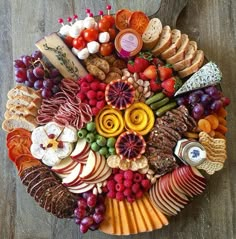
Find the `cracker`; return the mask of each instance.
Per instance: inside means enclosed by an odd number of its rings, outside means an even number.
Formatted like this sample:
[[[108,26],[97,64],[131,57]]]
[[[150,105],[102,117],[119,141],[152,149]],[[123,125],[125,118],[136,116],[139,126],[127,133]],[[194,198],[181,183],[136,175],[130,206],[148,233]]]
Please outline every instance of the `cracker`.
[[[107,74],[110,70],[110,66],[108,62],[109,61],[107,61],[103,59],[98,57],[93,57],[95,58],[88,59],[86,64],[89,65],[89,64],[97,66],[97,67],[105,73]]]
[[[118,73],[121,77],[123,75],[122,71],[117,67],[112,66],[111,68],[110,66],[110,72],[115,72]]]
[[[105,80],[105,84],[106,82],[107,84],[114,80],[116,80],[121,79],[121,75],[115,72],[109,72],[106,76]]]
[[[120,59],[116,59],[113,63],[112,66],[115,67],[116,67],[122,70],[122,69],[127,68],[126,62],[124,60]]]
[[[106,74],[100,69],[96,66],[91,64],[88,64],[87,67],[88,72],[92,74],[94,76],[100,80],[103,80],[101,81],[105,80],[106,76]]]
[[[110,55],[108,56],[104,56],[103,59],[105,60],[111,65],[114,63],[117,58],[116,59],[115,55]]]
[[[213,162],[207,159],[202,163],[203,164],[197,166],[198,169],[201,169],[205,171],[210,175],[214,174],[215,172],[220,170],[222,169],[224,164],[220,162]]]

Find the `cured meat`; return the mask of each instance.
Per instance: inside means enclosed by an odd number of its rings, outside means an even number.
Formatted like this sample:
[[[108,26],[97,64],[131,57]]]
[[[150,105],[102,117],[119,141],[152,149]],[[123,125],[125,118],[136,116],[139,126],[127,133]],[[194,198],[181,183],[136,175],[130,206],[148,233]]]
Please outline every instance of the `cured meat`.
[[[79,85],[75,82],[70,79],[62,79],[60,86],[61,92],[56,93],[54,96],[49,99],[44,99],[41,106],[39,110],[39,115],[37,116],[37,120],[38,124],[43,125],[49,122],[53,121],[59,124],[59,125],[66,126],[70,125],[74,127],[78,130],[82,128],[88,122],[92,121],[92,113],[91,109],[89,105],[81,102],[80,98],[76,96],[79,90]]]

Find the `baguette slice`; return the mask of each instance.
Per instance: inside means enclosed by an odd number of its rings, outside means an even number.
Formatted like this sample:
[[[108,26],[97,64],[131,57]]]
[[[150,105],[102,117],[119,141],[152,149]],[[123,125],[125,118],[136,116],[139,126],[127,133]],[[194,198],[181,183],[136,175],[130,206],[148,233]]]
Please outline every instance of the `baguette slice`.
[[[183,70],[185,68],[190,66],[192,62],[192,61],[196,55],[197,51],[197,43],[194,41],[190,41],[187,48],[184,59],[174,64],[173,65],[174,70],[177,71]]]
[[[9,91],[7,95],[9,99],[13,99],[17,96],[27,96],[33,98],[33,99],[42,98],[40,92],[41,91],[36,91],[33,89],[23,85],[18,85],[16,86],[12,89]]]
[[[182,34],[181,37],[181,44],[177,52],[171,57],[166,59],[167,63],[172,64],[173,64],[180,61],[184,59],[186,51],[187,51],[187,49],[189,41],[188,35],[184,34]]]
[[[143,44],[143,49],[146,50],[151,50],[157,43],[160,35],[162,31],[162,25],[161,21],[157,18],[152,18],[149,22],[149,23],[142,36]]]
[[[177,29],[173,29],[171,32],[171,44],[169,48],[167,49],[162,53],[161,52],[161,57],[162,59],[166,59],[172,57],[174,55],[175,55],[181,44],[181,31]]]
[[[31,116],[30,115],[25,117],[23,116],[17,116],[15,115],[8,119],[5,119],[2,124],[2,129],[8,132],[9,132],[17,128],[23,128],[27,130],[32,131],[37,127],[37,125],[35,117]]]
[[[179,76],[182,78],[184,78],[194,73],[195,72],[197,72],[202,65],[204,61],[204,52],[202,50],[198,50],[196,55],[192,62],[191,66],[188,67],[183,70],[178,72]]]
[[[39,109],[41,105],[42,99],[40,98],[32,99],[31,97],[27,96],[17,96],[12,99],[10,99],[7,101],[6,108],[9,109],[14,106],[18,106],[33,107],[33,106]]]
[[[4,116],[6,120],[7,119],[13,116],[13,115],[17,115],[21,116],[20,115],[24,116],[31,115],[36,117],[38,114],[38,108],[34,107],[31,107],[27,108],[29,107],[19,106],[14,106],[10,108],[5,112]]]
[[[171,39],[171,29],[168,25],[166,26],[162,29],[162,31],[158,41],[156,45],[151,51],[153,54],[153,55],[157,56],[159,55],[167,49],[168,49],[171,44],[172,40]]]

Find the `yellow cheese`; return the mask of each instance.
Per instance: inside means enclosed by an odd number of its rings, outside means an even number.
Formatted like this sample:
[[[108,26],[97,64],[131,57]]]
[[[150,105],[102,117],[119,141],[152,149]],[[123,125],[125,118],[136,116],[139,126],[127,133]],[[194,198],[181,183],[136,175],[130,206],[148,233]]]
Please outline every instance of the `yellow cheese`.
[[[131,231],[132,225],[130,225],[131,221],[129,219],[128,214],[126,210],[125,205],[126,201],[121,201],[119,202],[120,214],[122,229],[122,235],[130,235],[131,233]]]
[[[73,54],[67,46],[63,41],[56,33],[53,33],[47,36],[46,36],[40,40],[35,44],[38,48],[47,58],[59,71],[63,76],[63,77],[72,79],[76,80],[80,77],[83,77],[87,75],[87,71],[85,69],[79,61]]]
[[[112,202],[114,214],[114,220],[115,234],[117,235],[121,235],[122,230],[121,229],[121,224],[120,220],[121,218],[121,214],[119,210],[119,208],[118,201],[115,199],[113,199]]]

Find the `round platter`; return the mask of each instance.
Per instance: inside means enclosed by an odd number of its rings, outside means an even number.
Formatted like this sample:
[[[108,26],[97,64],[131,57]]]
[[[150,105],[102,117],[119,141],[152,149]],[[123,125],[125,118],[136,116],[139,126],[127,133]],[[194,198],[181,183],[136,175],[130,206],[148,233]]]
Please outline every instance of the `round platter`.
[[[143,12],[121,9],[113,16],[109,14],[111,6],[107,5],[108,14],[100,13],[101,17],[94,19],[88,8],[88,16],[80,21],[76,15],[66,25],[60,18],[61,28],[57,33],[52,33],[35,43],[39,50],[28,56],[24,56],[16,60],[14,65],[17,85],[9,91],[4,121],[2,127],[7,133],[7,144],[9,159],[15,164],[22,182],[26,187],[28,192],[45,210],[59,218],[73,218],[82,233],[98,229],[106,233],[116,235],[127,235],[156,230],[168,225],[170,217],[176,215],[190,202],[193,197],[201,194],[205,189],[207,182],[205,175],[211,175],[222,169],[227,156],[226,152],[227,112],[225,108],[230,102],[217,87],[222,79],[221,72],[215,63],[211,62],[204,63],[204,52],[197,47],[197,43],[179,30],[165,25],[157,18],[149,19]]]

